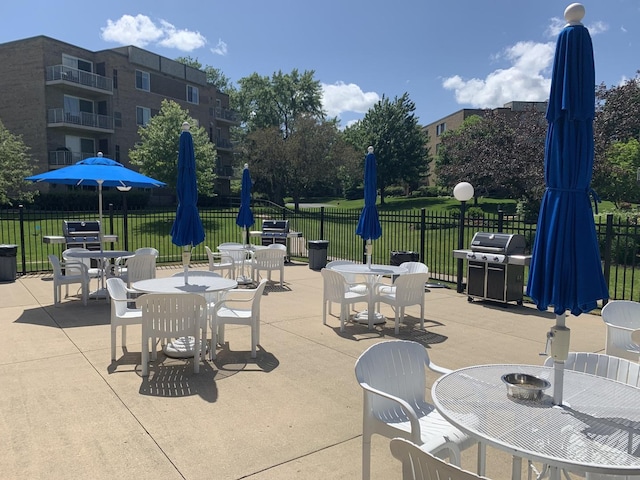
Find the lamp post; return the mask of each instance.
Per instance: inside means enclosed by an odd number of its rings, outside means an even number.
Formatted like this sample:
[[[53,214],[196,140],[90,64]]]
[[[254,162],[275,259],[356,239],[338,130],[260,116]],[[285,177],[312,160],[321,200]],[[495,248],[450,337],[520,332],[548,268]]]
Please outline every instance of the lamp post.
[[[459,182],[454,188],[453,192],[454,196],[460,202],[460,212],[458,238],[458,249],[460,250],[464,248],[464,222],[466,202],[472,198],[474,194],[474,188],[469,182]],[[462,280],[463,262],[462,258],[457,258],[457,293],[463,293]]]

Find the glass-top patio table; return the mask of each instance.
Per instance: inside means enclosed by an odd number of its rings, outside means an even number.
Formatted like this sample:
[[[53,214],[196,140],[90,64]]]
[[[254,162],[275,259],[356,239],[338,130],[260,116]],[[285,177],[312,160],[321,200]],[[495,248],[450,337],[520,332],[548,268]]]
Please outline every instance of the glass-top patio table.
[[[548,380],[552,385],[546,390],[552,392],[554,376],[552,367],[501,364],[466,367],[444,375],[435,382],[432,388],[432,397],[437,410],[450,422],[482,443],[513,454],[512,479],[520,479],[522,458],[548,465],[552,479],[560,479],[560,470],[615,475],[640,475],[640,389],[617,381],[572,370],[564,371],[564,401],[562,406],[554,406],[550,395],[545,394],[538,400],[522,400],[509,397],[502,375],[512,373],[524,373]]]

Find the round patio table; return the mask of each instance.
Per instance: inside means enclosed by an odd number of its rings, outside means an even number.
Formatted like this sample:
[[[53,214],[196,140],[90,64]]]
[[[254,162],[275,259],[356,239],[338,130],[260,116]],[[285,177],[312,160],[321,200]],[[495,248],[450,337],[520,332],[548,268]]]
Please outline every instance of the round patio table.
[[[92,250],[80,251],[73,250],[66,253],[69,258],[96,259],[102,272],[99,278],[99,289],[89,294],[91,298],[108,298],[108,293],[105,287],[105,277],[107,272],[106,265],[110,259],[132,255],[133,255],[133,252],[122,250]]]
[[[545,394],[538,400],[520,400],[508,396],[506,385],[502,380],[503,375],[511,373],[524,373],[548,380],[552,384],[545,392],[553,392],[554,372],[552,367],[525,365],[499,365],[474,366],[460,369],[444,375],[435,382],[431,390],[434,404],[444,418],[480,442],[511,453],[513,457],[512,479],[519,479],[521,474],[521,459],[525,458],[550,466],[551,479],[559,479],[561,470],[612,475],[640,475],[640,389],[617,381],[572,370],[564,371],[564,404],[556,407],[550,394]]]

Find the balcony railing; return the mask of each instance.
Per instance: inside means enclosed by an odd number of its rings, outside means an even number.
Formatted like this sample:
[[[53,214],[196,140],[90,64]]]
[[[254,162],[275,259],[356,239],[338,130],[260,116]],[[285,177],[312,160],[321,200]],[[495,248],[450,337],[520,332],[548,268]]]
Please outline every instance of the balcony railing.
[[[72,125],[96,129],[112,131],[114,130],[114,121],[112,116],[101,115],[85,112],[72,112],[66,111],[62,108],[53,108],[48,110],[47,123],[48,121],[49,126],[62,125]]]
[[[77,162],[86,158],[94,157],[96,153],[92,152],[74,152],[67,150],[57,150],[53,151],[48,151],[48,163],[50,167],[59,166],[66,166],[74,164]]]
[[[225,121],[230,123],[239,124],[239,120],[238,116],[236,112],[230,109],[222,107],[216,107],[214,110],[216,120],[220,120]]]
[[[78,85],[96,89],[111,93],[113,92],[113,84],[112,79],[89,72],[72,68],[63,65],[47,66],[46,75],[46,82],[60,81],[72,83]]]
[[[233,143],[228,139],[220,137],[217,137],[215,143],[217,149],[228,150],[233,150]]]

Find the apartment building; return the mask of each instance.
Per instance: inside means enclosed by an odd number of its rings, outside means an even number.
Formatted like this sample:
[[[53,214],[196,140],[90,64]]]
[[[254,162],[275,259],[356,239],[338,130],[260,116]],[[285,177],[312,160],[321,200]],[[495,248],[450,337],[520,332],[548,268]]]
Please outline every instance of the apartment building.
[[[233,146],[230,139],[230,127],[239,124],[229,106],[229,97],[207,83],[205,72],[133,46],[110,49],[95,52],[44,36],[31,38],[0,44],[0,88],[3,93],[0,97],[0,119],[11,133],[22,136],[34,161],[34,174],[56,169],[96,155],[98,151],[132,169],[127,152],[139,141],[138,129],[159,111],[163,100],[170,99],[177,103],[206,130],[217,151],[215,193],[228,196],[230,180],[233,175]]]
[[[429,141],[427,145],[429,154],[434,160],[431,166],[429,180],[429,185],[434,185],[437,173],[435,167],[435,160],[441,141],[441,135],[450,130],[454,130],[460,127],[466,119],[474,115],[481,116],[485,116],[489,112],[496,112],[501,115],[512,115],[533,109],[541,112],[545,112],[547,107],[547,102],[512,101],[507,103],[500,107],[493,109],[461,109],[422,128],[429,137]]]

